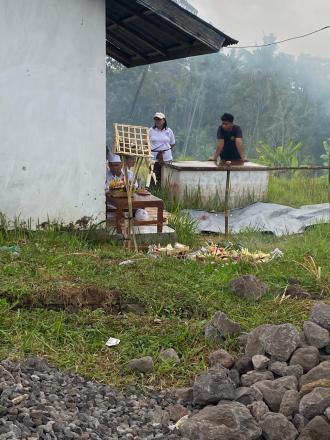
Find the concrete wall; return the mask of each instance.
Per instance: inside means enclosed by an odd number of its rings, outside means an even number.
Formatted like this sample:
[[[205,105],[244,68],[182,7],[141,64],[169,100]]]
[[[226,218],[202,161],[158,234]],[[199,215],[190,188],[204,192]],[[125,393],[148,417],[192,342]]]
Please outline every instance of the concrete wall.
[[[184,200],[187,196],[191,196],[198,191],[200,192],[200,197],[205,209],[211,209],[215,201],[223,203],[225,198],[226,172],[213,169],[201,171],[195,170],[179,170],[171,168],[171,166],[166,166],[162,168],[162,184],[168,185],[173,194],[180,200]],[[263,172],[255,171],[231,171],[230,204],[231,208],[245,206],[253,202],[264,200],[267,194],[268,188],[269,173],[267,171]]]
[[[19,216],[23,219],[30,219],[44,221],[49,217],[67,222],[76,220],[86,215],[102,218],[104,213],[105,147],[106,140],[105,47],[105,0],[0,0],[0,210],[10,219]]]

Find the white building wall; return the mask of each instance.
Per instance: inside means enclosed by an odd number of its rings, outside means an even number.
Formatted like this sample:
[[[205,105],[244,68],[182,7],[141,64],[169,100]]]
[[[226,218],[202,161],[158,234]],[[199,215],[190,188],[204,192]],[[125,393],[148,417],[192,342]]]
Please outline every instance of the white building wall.
[[[106,141],[105,44],[105,0],[0,0],[0,211],[10,219],[17,217],[39,221],[51,220],[74,221],[84,216],[104,217],[105,145]]]

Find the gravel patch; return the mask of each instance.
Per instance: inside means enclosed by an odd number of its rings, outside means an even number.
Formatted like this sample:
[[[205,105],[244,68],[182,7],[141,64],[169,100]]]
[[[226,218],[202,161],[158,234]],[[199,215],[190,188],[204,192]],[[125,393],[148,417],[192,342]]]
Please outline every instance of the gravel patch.
[[[167,391],[142,393],[132,387],[122,390],[117,390],[105,385],[92,381],[87,380],[77,374],[64,372],[51,367],[43,358],[30,358],[21,363],[14,363],[7,360],[0,361],[0,440],[23,439],[29,440],[50,439],[112,439],[140,440],[164,439],[173,440],[184,439],[177,430],[173,431],[169,429],[169,421],[167,409],[176,402],[174,395]]]

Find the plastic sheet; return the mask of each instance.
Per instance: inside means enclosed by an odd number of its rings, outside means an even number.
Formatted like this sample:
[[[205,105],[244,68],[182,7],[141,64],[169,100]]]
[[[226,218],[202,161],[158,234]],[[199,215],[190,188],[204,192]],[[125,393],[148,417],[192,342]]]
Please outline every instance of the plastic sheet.
[[[258,202],[243,208],[233,209],[230,214],[229,221],[230,231],[233,233],[238,233],[248,229],[256,230],[267,233],[271,233],[278,236],[302,233],[309,227],[322,222],[330,223],[329,207],[328,203],[313,205],[308,205],[298,208],[294,208],[277,204]],[[184,212],[190,214],[191,217],[197,221],[197,229],[199,232],[220,233],[225,233],[225,218],[223,213],[216,213],[198,210],[185,210]]]

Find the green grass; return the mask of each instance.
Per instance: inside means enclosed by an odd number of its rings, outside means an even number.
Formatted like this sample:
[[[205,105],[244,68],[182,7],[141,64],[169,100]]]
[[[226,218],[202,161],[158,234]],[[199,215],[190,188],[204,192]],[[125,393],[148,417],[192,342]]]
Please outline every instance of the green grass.
[[[106,244],[90,243],[78,236],[56,231],[25,233],[19,229],[0,233],[0,246],[18,244],[22,250],[19,258],[0,251],[0,291],[3,298],[0,302],[0,356],[19,359],[31,354],[47,356],[55,365],[77,371],[89,377],[117,385],[136,383],[142,385],[163,386],[180,385],[188,382],[196,374],[205,368],[207,355],[215,346],[204,340],[203,328],[215,311],[222,310],[231,318],[239,322],[247,332],[259,324],[291,322],[299,326],[306,317],[314,301],[287,299],[281,302],[276,297],[284,292],[289,277],[298,278],[303,286],[318,297],[327,301],[330,297],[330,266],[329,251],[330,229],[329,225],[319,225],[303,235],[278,238],[254,232],[247,232],[236,237],[246,248],[267,251],[279,247],[284,253],[284,259],[261,265],[245,263],[231,264],[185,261],[172,258],[150,259],[142,254],[126,254],[123,249]],[[112,313],[101,310],[59,311],[21,307],[22,300],[29,299],[31,303],[41,297],[76,295],[87,288],[118,292],[123,302],[139,301],[145,308],[145,315],[127,314],[116,310]],[[228,289],[230,279],[243,274],[254,274],[270,285],[270,294],[257,303],[250,303],[234,296]],[[129,359],[151,354],[155,360],[155,372],[142,378],[133,375],[125,368]],[[178,367],[159,361],[160,349],[173,347],[183,359]],[[223,346],[235,354],[239,348],[236,339],[229,339]],[[107,348],[104,343],[111,336],[121,339],[119,347]],[[136,260],[134,265],[121,267],[118,263],[128,258]],[[311,260],[321,269],[321,274],[310,265]]]
[[[299,207],[303,205],[307,205],[325,203],[329,200],[328,197],[329,185],[326,177],[310,177],[305,173],[301,173],[299,174],[294,174],[292,178],[282,178],[273,176],[270,178],[268,192],[267,201],[269,202],[281,204],[295,207]]]
[[[176,232],[178,241],[192,247],[197,244],[198,240],[197,233],[197,222],[189,215],[184,213],[178,212],[173,212],[169,217],[168,221],[168,225],[173,228]]]

